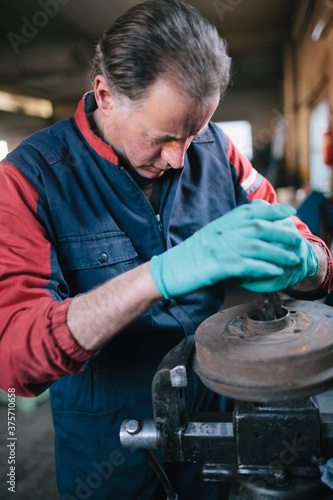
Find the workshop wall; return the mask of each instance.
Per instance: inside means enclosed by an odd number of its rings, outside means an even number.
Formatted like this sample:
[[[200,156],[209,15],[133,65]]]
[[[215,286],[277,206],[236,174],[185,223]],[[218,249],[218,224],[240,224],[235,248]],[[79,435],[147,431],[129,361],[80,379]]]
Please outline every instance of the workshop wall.
[[[323,8],[325,8],[325,2],[318,0],[313,10],[303,33],[293,34],[291,40],[286,44],[284,62],[284,110],[286,130],[286,167],[289,172],[297,172],[306,182],[310,177],[310,139],[309,135],[311,110],[324,99],[328,99],[331,115],[333,111],[333,8],[332,5],[324,16],[326,20],[326,25],[322,35],[318,40],[314,40],[314,30],[323,15]]]

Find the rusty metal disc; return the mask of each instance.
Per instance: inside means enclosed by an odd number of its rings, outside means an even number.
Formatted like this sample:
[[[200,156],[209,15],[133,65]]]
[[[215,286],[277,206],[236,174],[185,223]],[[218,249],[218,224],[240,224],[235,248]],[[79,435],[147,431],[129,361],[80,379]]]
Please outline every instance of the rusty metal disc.
[[[270,321],[262,321],[256,313],[258,307],[252,303],[226,309],[210,317],[201,324],[195,334],[196,349],[194,368],[204,384],[217,393],[238,399],[256,402],[292,399],[314,395],[333,386],[333,308],[317,302],[297,301],[281,301],[285,312],[283,317]]]

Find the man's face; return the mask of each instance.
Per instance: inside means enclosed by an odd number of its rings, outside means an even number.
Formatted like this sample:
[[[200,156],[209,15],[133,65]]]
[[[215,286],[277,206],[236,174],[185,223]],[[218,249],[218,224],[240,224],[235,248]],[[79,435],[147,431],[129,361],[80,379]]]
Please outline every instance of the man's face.
[[[151,88],[147,97],[139,108],[126,114],[120,112],[113,100],[110,113],[104,117],[103,130],[104,140],[111,145],[123,164],[133,168],[143,177],[150,179],[161,177],[165,171],[171,168],[178,169],[183,166],[185,153],[189,146],[194,136],[205,129],[219,102],[218,93],[207,105],[199,105],[195,103],[186,101],[177,90],[175,86],[163,80],[158,80]]]

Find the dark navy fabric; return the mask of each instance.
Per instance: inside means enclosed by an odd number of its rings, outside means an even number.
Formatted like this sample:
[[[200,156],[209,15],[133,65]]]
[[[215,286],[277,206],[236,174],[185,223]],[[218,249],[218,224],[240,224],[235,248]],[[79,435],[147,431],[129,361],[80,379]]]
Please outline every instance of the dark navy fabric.
[[[59,301],[85,291],[137,266],[185,239],[209,222],[248,201],[239,181],[235,168],[228,161],[227,141],[221,130],[211,123],[205,133],[194,139],[186,155],[184,169],[165,173],[159,219],[142,191],[124,168],[111,163],[89,145],[72,117],[34,134],[5,159],[15,164],[38,191],[38,218],[45,228],[51,247],[51,273],[48,288],[53,299]],[[62,500],[83,499],[155,499],[158,482],[141,452],[128,452],[119,443],[119,428],[123,419],[152,417],[150,382],[163,356],[186,335],[193,335],[198,325],[222,306],[226,290],[226,282],[168,301],[161,301],[107,344],[94,359],[87,363],[82,373],[66,376],[53,383],[50,389],[55,432],[57,478]],[[191,388],[188,403],[196,410],[207,408],[213,396],[195,380]],[[189,483],[199,495],[199,488],[189,473],[182,479],[184,491],[178,499],[196,499]],[[86,96],[86,111],[92,111],[95,105],[92,93]],[[206,492],[204,498],[215,498]]]

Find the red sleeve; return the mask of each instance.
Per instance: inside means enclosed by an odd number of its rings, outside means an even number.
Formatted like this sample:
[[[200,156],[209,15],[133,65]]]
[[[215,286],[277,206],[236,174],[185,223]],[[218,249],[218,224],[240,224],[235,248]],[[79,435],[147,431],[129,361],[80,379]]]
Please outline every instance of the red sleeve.
[[[307,240],[316,244],[320,246],[325,252],[327,256],[328,264],[328,271],[325,280],[320,287],[319,290],[325,290],[329,292],[332,290],[333,282],[333,262],[331,253],[326,245],[323,240],[316,236],[312,234],[307,225],[301,221],[297,216],[291,216],[291,218],[300,232]]]
[[[0,171],[0,345],[0,388],[7,392],[8,388],[15,388],[18,395],[27,396],[37,395],[45,386],[61,376],[80,372],[85,361],[94,355],[81,347],[72,336],[67,326],[66,317],[70,299],[63,300],[52,291],[52,297],[49,285],[51,278],[51,245],[46,237],[44,228],[36,216],[38,195],[36,190],[13,164],[1,162]]]
[[[228,154],[230,163],[236,168],[241,185],[245,191],[248,199],[252,201],[256,199],[262,199],[267,201],[270,203],[277,203],[276,194],[273,187],[267,179],[266,179],[254,168],[249,160],[239,152],[230,139],[227,136],[228,146]],[[331,253],[325,243],[319,238],[313,235],[308,228],[298,217],[292,216],[291,218],[302,235],[308,240],[322,247],[328,257],[328,272],[325,280],[319,289],[322,290],[331,291],[333,284],[333,262]]]

